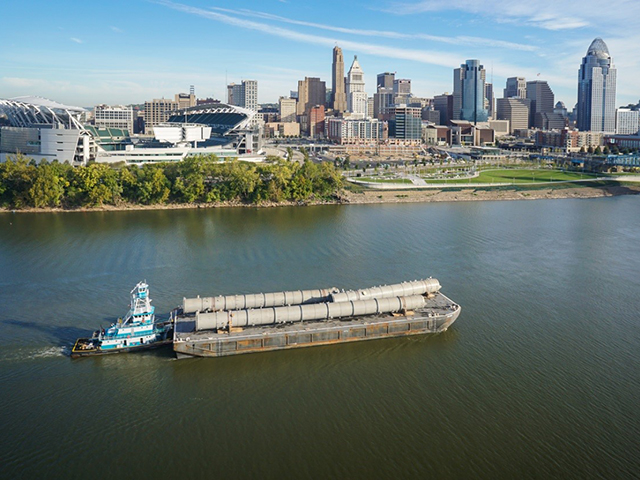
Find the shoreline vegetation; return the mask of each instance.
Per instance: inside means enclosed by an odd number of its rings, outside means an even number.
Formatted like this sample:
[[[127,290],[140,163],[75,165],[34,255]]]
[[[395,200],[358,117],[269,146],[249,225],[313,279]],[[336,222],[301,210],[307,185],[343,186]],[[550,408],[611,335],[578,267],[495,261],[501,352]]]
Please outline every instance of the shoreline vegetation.
[[[534,185],[455,186],[441,189],[417,190],[369,189],[346,182],[332,163],[315,164],[307,160],[302,164],[273,157],[270,164],[258,164],[235,161],[220,162],[214,157],[193,157],[179,163],[149,164],[142,167],[118,165],[92,164],[85,167],[73,167],[67,164],[29,162],[27,158],[19,157],[0,164],[0,212],[74,212],[236,207],[265,207],[340,204],[363,204],[542,199],[573,198],[591,198],[640,194],[640,184],[624,183],[624,178],[580,184],[562,183]]]

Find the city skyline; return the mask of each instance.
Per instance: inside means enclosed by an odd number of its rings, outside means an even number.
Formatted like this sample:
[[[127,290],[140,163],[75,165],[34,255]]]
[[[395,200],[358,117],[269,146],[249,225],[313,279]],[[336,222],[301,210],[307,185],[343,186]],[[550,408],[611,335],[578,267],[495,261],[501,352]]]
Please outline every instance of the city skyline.
[[[376,75],[387,70],[412,81],[412,90],[415,96],[430,97],[454,90],[450,71],[469,59],[477,59],[485,66],[488,83],[493,79],[494,90],[501,92],[508,77],[525,77],[527,81],[547,80],[557,98],[571,109],[577,100],[577,77],[581,60],[593,38],[602,37],[609,47],[618,71],[616,107],[637,102],[640,95],[634,79],[640,72],[634,49],[639,36],[632,27],[639,22],[640,5],[627,1],[618,1],[604,12],[589,8],[589,2],[566,2],[561,5],[544,2],[529,6],[498,0],[476,5],[465,1],[404,3],[379,0],[346,8],[331,0],[319,6],[293,4],[285,1],[181,2],[158,0],[105,5],[95,4],[78,9],[66,2],[51,4],[33,1],[2,7],[10,19],[5,28],[5,45],[0,54],[0,99],[24,95],[40,95],[60,102],[80,105],[141,103],[152,98],[170,98],[195,84],[197,97],[213,97],[226,101],[226,84],[252,78],[260,83],[258,103],[273,103],[296,88],[298,81],[306,77],[317,77],[331,85],[332,47],[341,46],[345,60],[357,55],[363,69],[368,96],[375,94]],[[626,29],[618,28],[624,20]]]

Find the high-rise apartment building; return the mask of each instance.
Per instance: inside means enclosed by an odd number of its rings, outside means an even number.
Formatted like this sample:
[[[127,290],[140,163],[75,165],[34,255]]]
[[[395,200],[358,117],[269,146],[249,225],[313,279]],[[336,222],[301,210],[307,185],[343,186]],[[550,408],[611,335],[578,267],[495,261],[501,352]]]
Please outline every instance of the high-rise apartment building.
[[[401,106],[395,106],[390,108],[388,113],[389,123],[389,136],[399,139],[408,140],[420,140],[422,132],[422,121],[420,108]]]
[[[628,109],[629,108],[619,108],[616,112],[616,134],[623,135],[636,135],[640,129],[640,111]]]
[[[169,119],[170,113],[178,108],[178,104],[174,101],[166,99],[152,99],[154,100],[145,102],[144,116],[145,126],[145,134],[153,134],[153,129],[154,125],[165,122]]]
[[[175,94],[175,100],[178,109],[183,109],[191,107],[196,106],[196,98],[195,94],[177,93],[179,94]]]
[[[504,90],[504,98],[509,98],[513,97],[522,98],[526,98],[527,84],[525,77],[511,77],[506,79],[506,87]]]
[[[295,99],[284,97],[279,97],[279,108],[280,122],[287,123],[296,122],[296,114],[297,100]]]
[[[616,70],[614,66],[606,44],[601,38],[595,38],[591,44],[579,70],[577,114],[577,126],[579,130],[586,131],[606,132],[610,133],[615,131]]]
[[[228,104],[246,108],[256,111],[258,110],[258,85],[256,80],[242,80],[241,84],[232,83],[227,86],[228,92]]]
[[[364,74],[356,55],[354,59],[347,76],[346,92],[347,94],[347,110],[352,113],[352,116],[360,118],[365,118],[367,115],[367,108],[368,98],[365,89]]]
[[[553,114],[555,101],[553,92],[546,81],[527,81],[526,96],[531,102],[530,107],[530,112],[529,127],[544,128],[542,114]]]
[[[132,107],[118,106],[99,105],[94,108],[94,125],[98,128],[110,128],[125,129],[132,133],[134,132],[134,116]]]
[[[314,137],[320,137],[324,136],[325,130],[325,109],[324,104],[312,107],[309,111],[308,116],[308,132],[309,136]]]
[[[377,88],[387,88],[393,90],[395,78],[395,73],[388,72],[384,72],[377,75]]]
[[[487,121],[488,117],[488,113],[485,107],[485,86],[486,72],[483,66],[476,60],[468,60],[459,68],[454,70],[454,111],[453,113],[454,119],[466,120],[474,123]]]
[[[336,46],[333,50],[332,77],[332,100],[331,105],[334,111],[338,113],[344,113],[347,109],[347,101],[345,89],[344,64],[343,54],[341,48]]]

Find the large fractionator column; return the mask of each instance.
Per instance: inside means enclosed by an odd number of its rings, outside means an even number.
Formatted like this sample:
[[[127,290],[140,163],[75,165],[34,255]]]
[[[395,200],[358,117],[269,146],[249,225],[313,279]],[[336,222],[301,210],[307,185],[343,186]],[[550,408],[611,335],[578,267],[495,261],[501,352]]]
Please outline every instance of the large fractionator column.
[[[431,278],[427,279],[369,288],[368,289],[345,291],[331,294],[331,301],[336,302],[341,302],[351,300],[364,300],[372,298],[379,298],[418,295],[437,293],[441,287],[437,279]]]
[[[382,286],[359,290],[340,291],[336,288],[265,293],[209,297],[183,298],[183,312],[187,314],[197,312],[259,308],[290,305],[311,304],[325,302],[340,302],[354,300],[364,300],[368,299],[429,294],[438,292],[441,287],[437,279],[429,278],[427,279]]]
[[[280,323],[320,320],[397,312],[416,309],[425,305],[425,297],[418,295],[404,297],[376,298],[366,300],[360,300],[340,302],[327,302],[303,305],[285,306],[247,310],[219,311],[206,313],[196,312],[196,330],[207,330],[227,328],[230,324],[234,327],[247,327]]]
[[[243,309],[258,308],[287,305],[292,305],[316,303],[329,301],[331,294],[339,291],[335,288],[323,289],[289,291],[240,295],[233,295],[210,297],[183,298],[183,312],[186,314],[201,311],[238,310]]]

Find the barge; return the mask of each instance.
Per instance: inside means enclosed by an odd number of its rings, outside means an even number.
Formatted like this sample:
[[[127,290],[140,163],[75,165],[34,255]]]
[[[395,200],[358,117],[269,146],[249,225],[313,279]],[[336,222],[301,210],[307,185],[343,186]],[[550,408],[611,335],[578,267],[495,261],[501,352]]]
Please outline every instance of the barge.
[[[306,347],[441,332],[447,330],[460,314],[461,307],[439,291],[441,287],[435,278],[359,290],[339,290],[335,288],[313,290],[210,297],[183,298],[183,305],[174,312],[173,348],[178,358],[195,357],[214,357]]]

